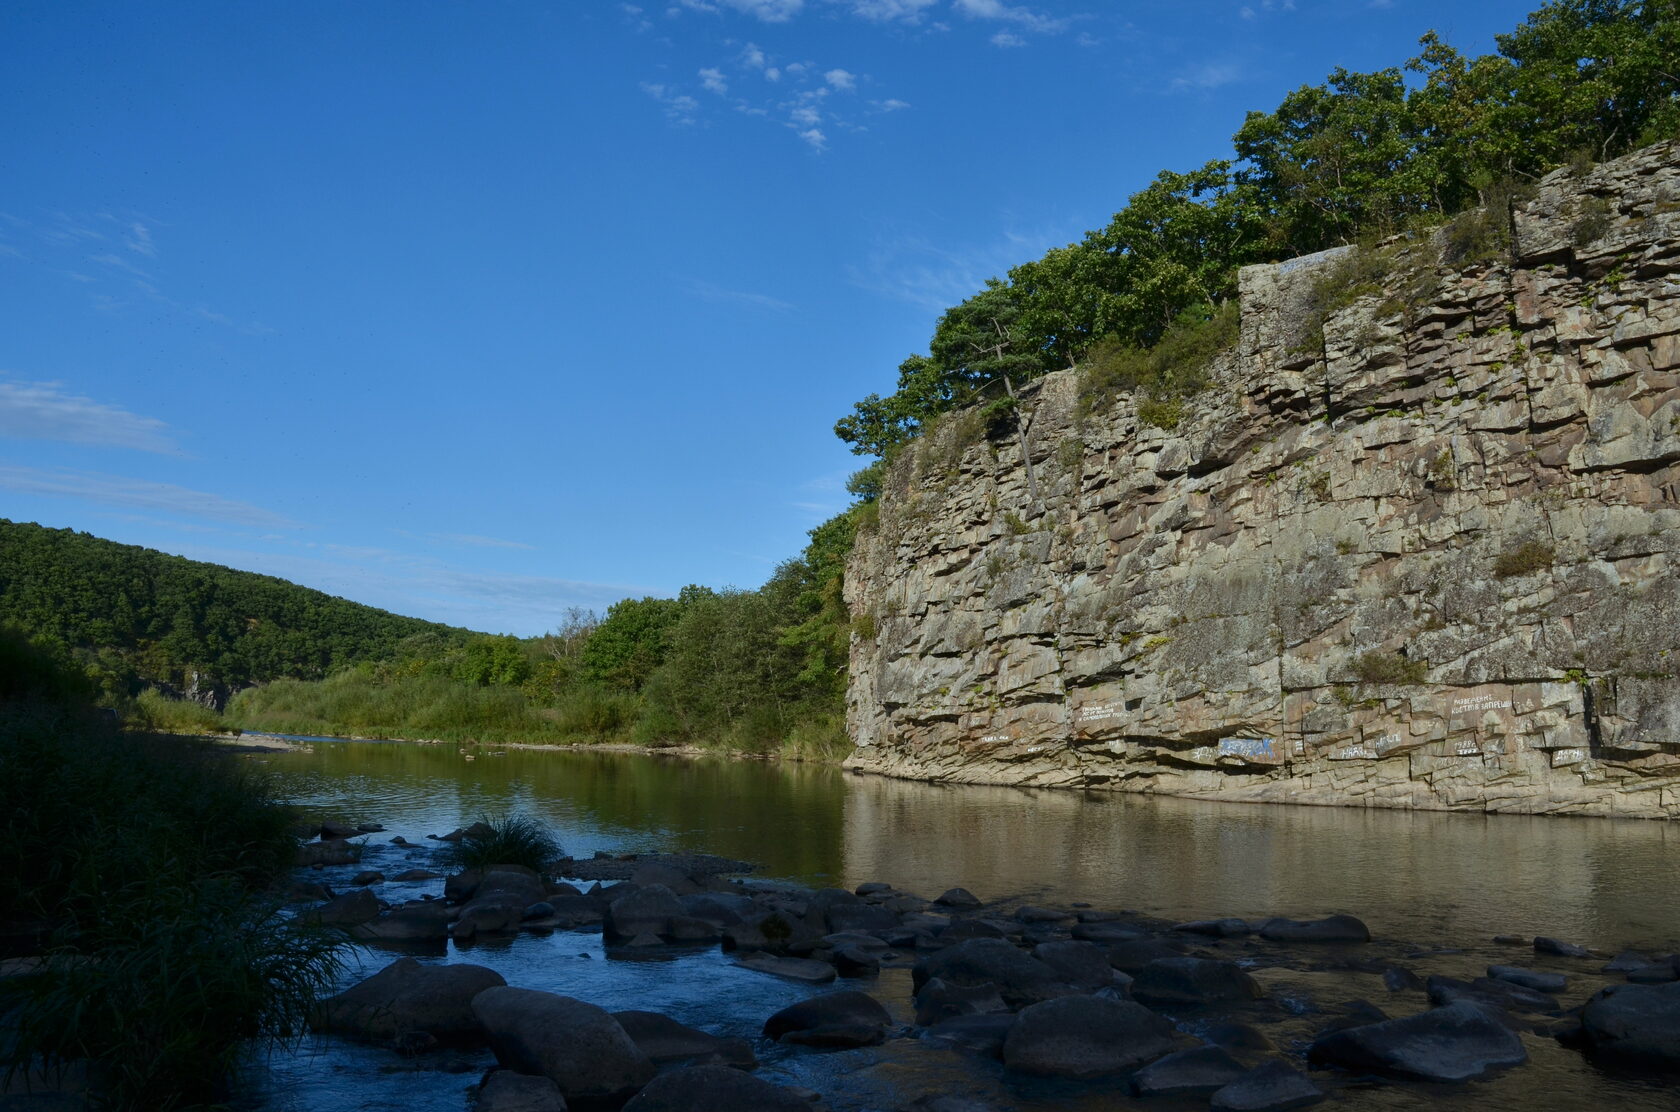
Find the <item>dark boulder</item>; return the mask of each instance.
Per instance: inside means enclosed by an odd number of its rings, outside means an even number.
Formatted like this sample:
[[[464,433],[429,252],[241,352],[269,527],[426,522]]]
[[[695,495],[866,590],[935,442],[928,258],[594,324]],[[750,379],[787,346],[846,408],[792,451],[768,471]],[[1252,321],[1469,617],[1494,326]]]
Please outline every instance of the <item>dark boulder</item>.
[[[950,984],[963,986],[994,985],[1007,1003],[1019,1007],[1067,994],[1072,991],[1050,966],[1024,953],[1006,941],[998,939],[971,939],[919,959],[912,970],[913,987],[917,990],[936,977]]]
[[[448,938],[449,925],[456,917],[457,911],[440,901],[418,901],[405,904],[377,918],[351,929],[352,935],[359,938],[398,942],[412,942],[443,941]]]
[[[1273,1060],[1262,1064],[1241,1078],[1215,1092],[1210,1099],[1210,1112],[1279,1112],[1318,1103],[1327,1096],[1303,1074],[1280,1061]]]
[[[1612,985],[1601,990],[1588,1001],[1581,1013],[1583,1042],[1594,1051],[1606,1056],[1664,1069],[1680,1069],[1680,982],[1658,985]]]
[[[1533,941],[1533,946],[1536,952],[1559,956],[1582,958],[1592,957],[1592,952],[1584,947],[1554,938],[1543,936],[1536,936]]]
[[[1497,1016],[1478,1004],[1463,1000],[1415,1015],[1335,1032],[1313,1042],[1308,1055],[1313,1063],[1337,1066],[1358,1073],[1373,1073],[1400,1079],[1445,1082],[1467,1081],[1528,1060],[1522,1040]]]
[[[926,982],[915,995],[916,1023],[924,1025],[934,1024],[950,1018],[968,1015],[1006,1013],[1009,1009],[994,984],[988,983],[977,985],[953,985],[938,977]]]
[[[835,905],[827,910],[826,921],[830,932],[892,930],[900,925],[899,917],[887,908],[870,904]]]
[[[1287,942],[1368,942],[1371,936],[1366,924],[1351,915],[1333,915],[1321,920],[1303,921],[1275,918],[1265,921],[1259,928],[1260,937],[1270,941]]]
[[[554,1082],[545,1077],[527,1075],[504,1069],[492,1070],[485,1076],[476,1092],[474,1112],[567,1112],[567,1105],[559,1089]]]
[[[1154,960],[1136,972],[1130,991],[1134,998],[1153,1007],[1176,1007],[1259,999],[1263,994],[1261,986],[1235,963],[1182,956]]]
[[[940,1021],[928,1027],[923,1036],[966,1050],[995,1057],[1000,1055],[1005,1041],[1015,1022],[1013,1013],[957,1016]]]
[[[891,1017],[875,999],[860,991],[843,991],[814,997],[787,1007],[771,1016],[764,1024],[763,1034],[772,1040],[823,1048],[847,1048],[879,1044],[884,1040],[886,1030],[891,1024]]]
[[[820,960],[781,956],[759,951],[745,953],[735,963],[742,968],[809,983],[825,983],[833,981],[837,975],[835,967]]]
[[[972,909],[982,906],[981,901],[965,888],[951,888],[935,898],[934,903],[941,906],[959,909]]]
[[[390,879],[396,882],[413,882],[426,881],[440,878],[443,874],[421,868],[401,872]]]
[[[473,1042],[483,1037],[471,1003],[480,992],[506,984],[502,976],[489,968],[470,964],[424,965],[411,958],[401,958],[365,980],[322,1003],[313,1018],[315,1028],[367,1041],[390,1042],[409,1032],[421,1032],[443,1042]]]
[[[650,862],[638,865],[629,877],[629,883],[641,887],[658,885],[679,896],[698,894],[703,889],[689,874],[668,864],[656,862]]]
[[[1465,999],[1491,1009],[1524,1012],[1556,1012],[1559,1006],[1557,1000],[1551,996],[1507,981],[1490,978],[1480,978],[1467,982],[1434,974],[1426,982],[1429,1001],[1435,1005],[1447,1005]]]
[[[747,1039],[718,1037],[684,1025],[659,1013],[644,1011],[612,1012],[613,1017],[647,1057],[658,1066],[680,1061],[695,1064],[714,1064],[751,1069],[758,1063]]]
[[[1242,1077],[1248,1069],[1224,1050],[1216,1046],[1205,1046],[1170,1054],[1136,1072],[1131,1082],[1133,1092],[1139,1096],[1182,1096],[1209,1095]]]
[[[361,847],[352,845],[343,839],[334,839],[327,841],[309,843],[299,847],[296,857],[296,864],[300,866],[331,865],[345,865],[357,862],[361,855]]]
[[[302,922],[315,925],[341,927],[355,927],[377,918],[381,910],[379,902],[372,892],[365,888],[359,888],[303,913],[299,917]]]
[[[611,902],[604,917],[604,932],[607,937],[629,939],[644,934],[664,937],[670,934],[672,919],[688,916],[683,903],[674,892],[662,885],[656,884],[640,888]]]
[[[797,1092],[735,1069],[719,1066],[696,1066],[677,1070],[655,1078],[623,1107],[624,1112],[811,1112],[811,1104]]]
[[[1149,933],[1131,922],[1112,920],[1096,920],[1098,921],[1081,922],[1072,928],[1071,935],[1075,940],[1084,940],[1107,944],[1122,943],[1131,943],[1149,939]]]
[[[572,998],[529,989],[494,987],[478,993],[471,1005],[500,1064],[518,1072],[546,1076],[555,1083],[569,1102],[619,1102],[652,1079],[655,1067],[613,1017],[596,1006]]]
[[[1072,922],[1075,918],[1075,912],[1030,905],[1023,905],[1015,910],[1014,917],[1016,921],[1029,924],[1055,923]]]
[[[1183,948],[1151,938],[1142,938],[1108,944],[1106,951],[1111,967],[1134,976],[1143,968],[1154,961],[1184,956]]]
[[[1031,951],[1034,957],[1052,969],[1060,980],[1080,990],[1091,991],[1113,984],[1115,980],[1115,972],[1104,949],[1095,943],[1084,941],[1054,941],[1039,944]]]
[[[730,893],[703,892],[681,897],[686,915],[708,921],[722,929],[739,923],[757,911],[756,905],[747,897]]]
[[[1173,1024],[1136,1003],[1093,996],[1069,996],[1032,1005],[1019,1013],[1003,1045],[1003,1060],[1009,1068],[1033,1074],[1078,1078],[1095,1078],[1124,1072],[1171,1052],[1176,1044]]]
[[[366,870],[355,874],[350,883],[355,886],[367,886],[383,882],[386,878],[383,873],[376,870]]]
[[[831,960],[838,975],[845,977],[865,977],[877,975],[881,968],[881,959],[876,951],[856,944],[849,944],[833,948]]]
[[[1556,994],[1565,991],[1567,984],[1567,979],[1563,974],[1551,973],[1520,967],[1501,965],[1492,965],[1487,968],[1488,978],[1509,983],[1534,992]]]
[[[1003,927],[984,919],[975,918],[955,921],[939,931],[939,942],[949,945],[975,938],[990,938],[1001,939],[1006,937],[1008,933]]]
[[[1253,928],[1246,920],[1239,918],[1223,918],[1219,919],[1190,921],[1176,924],[1171,928],[1174,932],[1187,933],[1223,938],[1243,937],[1253,933]]]

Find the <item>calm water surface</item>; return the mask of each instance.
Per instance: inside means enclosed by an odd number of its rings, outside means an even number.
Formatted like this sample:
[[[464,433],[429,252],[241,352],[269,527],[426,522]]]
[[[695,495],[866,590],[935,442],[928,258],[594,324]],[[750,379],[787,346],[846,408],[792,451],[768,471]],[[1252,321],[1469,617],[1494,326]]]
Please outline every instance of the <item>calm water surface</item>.
[[[482,751],[471,762],[453,746],[317,741],[309,751],[261,756],[291,797],[328,817],[383,823],[359,867],[394,873],[430,862],[436,850],[391,847],[395,834],[417,843],[484,816],[520,811],[549,823],[569,854],[670,850],[709,852],[758,862],[759,876],[846,887],[877,879],[929,897],[959,883],[982,898],[1134,909],[1170,918],[1356,913],[1371,926],[1378,951],[1425,974],[1478,975],[1489,961],[1526,962],[1534,955],[1491,944],[1493,934],[1552,934],[1600,949],[1680,950],[1680,900],[1673,825],[1655,822],[1458,815],[1206,803],[1105,794],[928,785],[852,775],[827,767],[536,750]],[[820,990],[737,969],[714,947],[652,961],[609,958],[598,934],[559,933],[418,956],[427,961],[468,961],[491,966],[516,985],[567,993],[610,1009],[655,1009],[715,1033],[753,1037],[769,1013]],[[761,1044],[762,1076],[819,1090],[833,1109],[896,1108],[921,1092],[968,1092],[1011,1108],[1080,1109],[1151,1107],[1107,1091],[1021,1083],[991,1065],[908,1038],[869,1050],[819,1055]],[[264,1109],[460,1110],[487,1053],[402,1060],[386,1051],[321,1040],[275,1058],[258,1094]],[[1678,1104],[1668,1084],[1604,1076],[1575,1053],[1526,1035],[1533,1063],[1486,1083],[1428,1093],[1395,1087],[1341,1089],[1333,1105],[1354,1108],[1669,1108]],[[1327,1022],[1314,1008],[1344,1000],[1309,972],[1268,978],[1274,997],[1299,1003],[1303,1018],[1273,1033],[1285,1050]],[[890,970],[868,989],[909,1022],[909,973]],[[388,900],[441,889],[435,882],[379,888]],[[390,952],[367,952],[353,981],[392,960]],[[1393,1009],[1375,977],[1366,996]],[[1461,953],[1410,958],[1413,951],[1446,947]],[[327,870],[341,888],[356,869]]]

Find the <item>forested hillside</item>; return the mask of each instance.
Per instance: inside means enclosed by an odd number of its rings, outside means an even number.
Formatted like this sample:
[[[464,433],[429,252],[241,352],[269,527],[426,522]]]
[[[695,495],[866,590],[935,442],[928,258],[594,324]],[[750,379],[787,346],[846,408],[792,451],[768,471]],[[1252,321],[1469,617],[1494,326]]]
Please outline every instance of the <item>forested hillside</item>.
[[[145,686],[189,687],[196,671],[201,689],[216,685],[236,688],[283,677],[320,678],[357,661],[390,658],[407,638],[459,645],[470,635],[465,631],[376,609],[271,577],[195,561],[68,530],[0,520],[0,621],[75,657],[93,675],[108,699],[135,695]]]

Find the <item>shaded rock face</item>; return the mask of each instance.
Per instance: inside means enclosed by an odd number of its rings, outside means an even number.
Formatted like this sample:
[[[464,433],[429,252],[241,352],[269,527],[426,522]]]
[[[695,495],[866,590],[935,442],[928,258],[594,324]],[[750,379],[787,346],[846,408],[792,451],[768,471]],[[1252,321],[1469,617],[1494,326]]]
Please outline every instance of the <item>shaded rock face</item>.
[[[1334,278],[1337,252],[1242,271],[1242,338],[1171,432],[1141,422],[1130,396],[1087,413],[1073,372],[1048,375],[1031,396],[1031,462],[1043,499],[1032,500],[1015,438],[965,440],[961,417],[948,420],[894,460],[875,528],[860,535],[845,581],[854,615],[848,714],[856,768],[921,779],[1115,789],[1255,801],[1297,801],[1381,807],[1680,817],[1680,684],[1674,680],[1680,588],[1680,143],[1662,144],[1578,174],[1554,172],[1514,212],[1514,252],[1504,263],[1440,267],[1421,243],[1401,254],[1382,292],[1354,298],[1318,324],[1309,311],[1314,285]]]
[[[1657,985],[1633,984],[1607,987],[1594,995],[1582,1012],[1583,1034],[1588,1045],[1601,1054],[1670,1070],[1680,1070],[1680,982]]]

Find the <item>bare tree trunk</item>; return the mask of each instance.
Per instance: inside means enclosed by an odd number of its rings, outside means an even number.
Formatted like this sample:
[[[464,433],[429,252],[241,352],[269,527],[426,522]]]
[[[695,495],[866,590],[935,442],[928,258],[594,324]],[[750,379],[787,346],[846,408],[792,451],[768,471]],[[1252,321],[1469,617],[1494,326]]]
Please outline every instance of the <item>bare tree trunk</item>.
[[[1031,450],[1028,431],[1029,423],[1023,416],[1019,398],[1013,386],[1012,379],[1007,373],[1002,376],[1006,390],[1015,403],[1012,407],[1021,448],[1030,497],[1034,506],[1041,506],[1042,502],[1031,457]]]

